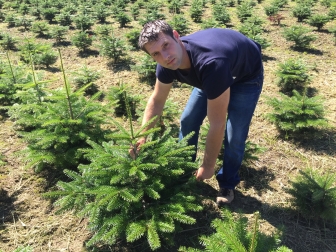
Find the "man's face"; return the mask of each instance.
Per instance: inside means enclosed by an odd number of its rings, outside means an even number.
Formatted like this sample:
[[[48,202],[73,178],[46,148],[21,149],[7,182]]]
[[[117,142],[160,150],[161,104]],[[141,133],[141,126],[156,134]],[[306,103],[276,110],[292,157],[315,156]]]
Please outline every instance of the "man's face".
[[[181,67],[183,56],[183,52],[181,44],[179,42],[179,37],[178,33],[174,30],[174,36],[176,40],[169,36],[161,32],[157,41],[149,42],[144,46],[147,51],[154,60],[163,67],[174,70],[175,70]]]

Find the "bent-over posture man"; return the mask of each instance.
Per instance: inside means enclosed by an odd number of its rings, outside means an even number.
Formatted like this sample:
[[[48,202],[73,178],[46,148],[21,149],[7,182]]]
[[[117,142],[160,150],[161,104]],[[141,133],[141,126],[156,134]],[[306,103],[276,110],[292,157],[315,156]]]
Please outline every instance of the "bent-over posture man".
[[[199,31],[187,36],[182,37],[163,20],[155,20],[145,24],[139,38],[139,47],[149,54],[157,63],[156,74],[157,78],[154,90],[148,101],[144,114],[143,125],[155,116],[160,116],[172,85],[173,79],[194,86],[181,118],[180,139],[194,131],[195,133],[188,143],[197,146],[200,127],[205,117],[208,117],[210,127],[206,139],[206,146],[203,161],[196,174],[196,179],[200,181],[211,178],[214,174],[216,161],[224,139],[224,146],[223,165],[216,177],[220,188],[217,199],[217,204],[229,204],[234,198],[234,189],[240,180],[238,171],[243,159],[246,139],[248,134],[250,122],[262,89],[263,81],[263,69],[260,45],[236,31],[229,29],[222,29],[216,28]],[[144,143],[146,139],[142,139],[137,142],[139,147]],[[154,123],[148,127],[153,127]]]

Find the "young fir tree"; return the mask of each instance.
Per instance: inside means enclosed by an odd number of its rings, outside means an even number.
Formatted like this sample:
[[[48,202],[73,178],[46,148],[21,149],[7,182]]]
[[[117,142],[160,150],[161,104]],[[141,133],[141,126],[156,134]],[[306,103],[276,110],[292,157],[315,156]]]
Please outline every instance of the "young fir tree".
[[[268,236],[261,233],[258,229],[259,213],[255,213],[255,220],[251,231],[248,227],[248,219],[241,214],[240,213],[236,219],[228,209],[224,209],[222,212],[223,219],[216,219],[212,222],[212,226],[216,231],[215,233],[209,236],[200,236],[201,244],[205,247],[205,251],[212,252],[233,252],[291,252],[292,250],[284,246],[280,246],[280,232],[275,233],[273,236]],[[181,252],[199,252],[204,250],[182,247],[178,250]]]
[[[301,132],[308,129],[319,128],[327,126],[327,121],[324,117],[324,109],[323,104],[320,97],[316,96],[310,98],[305,95],[298,94],[300,93],[293,89],[293,97],[288,97],[287,95],[281,94],[281,99],[275,98],[271,98],[267,101],[273,108],[273,112],[268,114],[267,115],[268,119],[276,125],[280,131],[284,131],[288,133],[292,133]]]
[[[309,83],[310,83],[311,79],[308,73],[308,68],[306,64],[301,60],[291,58],[282,63],[279,63],[278,68],[275,72],[277,76],[277,84],[281,91],[282,92],[288,95],[291,95],[294,89],[302,92]]]
[[[132,125],[130,113],[128,107],[128,115],[130,123],[130,131],[116,121],[112,120],[117,130],[110,135],[111,141],[102,143],[102,145],[89,141],[92,148],[85,151],[86,158],[90,160],[90,164],[79,166],[79,173],[67,170],[64,172],[73,180],[69,182],[58,182],[59,191],[49,192],[46,196],[59,198],[55,203],[61,211],[74,210],[79,216],[89,218],[89,227],[93,233],[93,237],[87,242],[88,246],[98,243],[109,244],[115,244],[121,240],[132,242],[142,239],[147,239],[150,249],[154,250],[160,247],[163,241],[171,238],[170,234],[181,228],[180,224],[193,224],[196,220],[187,214],[191,211],[200,211],[201,207],[195,203],[195,197],[192,196],[187,187],[188,183],[179,183],[180,176],[184,174],[191,175],[198,165],[190,159],[193,152],[193,147],[187,145],[187,138],[180,141],[176,138],[171,137],[170,132],[166,131],[162,136],[159,132],[159,127],[144,132],[145,127],[153,120],[135,132]],[[139,152],[132,158],[129,151],[131,145],[135,151],[137,140],[142,137],[147,137],[146,143],[142,145]]]
[[[293,205],[304,217],[309,218],[316,220],[322,219],[322,220],[336,222],[336,177],[334,173],[328,172],[325,174],[319,173],[310,169],[305,170],[307,171],[299,171],[300,173],[294,180],[290,182],[291,186],[288,191],[293,197],[291,201]]]
[[[39,113],[33,115],[33,130],[19,132],[27,143],[27,147],[23,152],[28,167],[34,167],[37,172],[47,167],[53,167],[59,170],[67,169],[75,169],[79,163],[85,161],[82,154],[79,150],[90,146],[85,142],[89,139],[98,143],[102,142],[109,130],[104,130],[100,127],[105,121],[107,111],[103,105],[95,100],[101,94],[99,93],[87,100],[83,95],[86,86],[75,92],[71,92],[70,87],[65,76],[62,60],[61,63],[64,81],[64,89],[50,90],[48,95],[42,98],[39,95],[39,102],[34,105],[40,107]],[[26,104],[21,104],[16,111],[16,116],[20,118],[20,113],[25,113],[26,107],[31,108],[31,103]]]

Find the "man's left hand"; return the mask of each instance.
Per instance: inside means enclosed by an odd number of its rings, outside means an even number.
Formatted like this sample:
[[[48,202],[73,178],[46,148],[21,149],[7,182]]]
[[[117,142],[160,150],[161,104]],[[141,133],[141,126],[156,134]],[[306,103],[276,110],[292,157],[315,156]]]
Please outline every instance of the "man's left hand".
[[[198,181],[203,181],[205,179],[210,179],[214,174],[214,167],[212,168],[204,168],[202,165],[196,172],[195,174],[197,182]]]

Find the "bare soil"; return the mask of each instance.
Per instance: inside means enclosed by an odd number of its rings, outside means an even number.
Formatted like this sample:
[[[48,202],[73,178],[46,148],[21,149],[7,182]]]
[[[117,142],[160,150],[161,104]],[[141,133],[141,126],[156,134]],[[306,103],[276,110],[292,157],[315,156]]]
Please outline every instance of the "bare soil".
[[[241,172],[242,181],[237,188],[235,201],[228,207],[234,212],[241,212],[252,220],[254,212],[259,211],[261,215],[260,230],[269,236],[276,230],[284,228],[282,243],[296,252],[336,252],[336,229],[333,223],[320,223],[305,219],[291,208],[290,197],[284,190],[290,186],[290,181],[297,175],[298,171],[309,167],[315,170],[336,172],[336,47],[333,36],[328,32],[329,28],[336,25],[336,20],[328,22],[321,31],[313,30],[318,39],[312,43],[310,49],[301,51],[295,50],[292,44],[286,41],[282,35],[282,29],[298,23],[290,14],[295,2],[290,2],[281,12],[284,18],[279,25],[272,24],[267,19],[263,7],[270,3],[265,1],[255,7],[256,13],[265,20],[264,27],[265,31],[264,35],[271,44],[263,53],[265,72],[264,88],[252,122],[248,140],[266,149],[263,153],[258,155],[260,159],[242,167]],[[57,178],[46,171],[38,174],[31,170],[24,169],[24,164],[17,152],[25,147],[25,143],[16,134],[13,128],[13,122],[3,115],[0,122],[0,150],[5,162],[0,168],[0,252],[13,251],[20,246],[29,246],[36,251],[91,251],[84,245],[91,235],[85,219],[79,219],[70,213],[57,215],[52,204],[40,194],[53,188]],[[297,138],[286,139],[264,116],[272,110],[266,103],[267,97],[279,97],[279,89],[276,83],[276,71],[279,64],[289,58],[302,59],[308,66],[312,81],[311,85],[324,100],[326,116],[330,124],[330,128],[307,133]],[[96,83],[103,92],[111,86],[124,82],[131,86],[133,94],[142,94],[145,101],[152,91],[152,86],[139,80],[137,72],[131,70],[130,65],[135,64],[143,53],[138,51],[129,51],[127,57],[119,63],[115,64],[100,56],[98,52],[98,42],[95,42],[89,53],[80,54],[77,48],[72,45],[61,46],[62,55],[66,71],[70,75],[84,65],[100,73],[101,77]],[[210,222],[219,215],[219,210],[214,203],[218,187],[214,178],[198,185],[199,194],[206,198],[204,212],[195,215],[198,223],[174,234],[176,243],[172,248],[164,246],[158,251],[176,251],[181,246],[200,247],[197,238],[202,235],[211,233]],[[62,77],[58,62],[49,69],[38,69],[44,73],[44,78],[53,80],[52,84],[55,88],[62,86]],[[130,244],[122,243],[112,246],[101,246],[92,251],[143,251],[141,243]],[[177,103],[183,109],[191,89],[178,86],[173,89],[169,98]],[[11,34],[22,42],[26,37],[35,37],[31,32],[7,27],[5,23],[0,23],[0,30]],[[134,27],[139,28],[139,24],[135,20],[125,28],[120,29],[117,22],[112,18],[108,20],[120,37]],[[230,27],[237,30],[239,26],[235,7],[229,7],[233,22]],[[19,64],[18,51],[10,51],[12,64]],[[318,3],[314,8],[314,13],[327,13],[327,9]],[[191,21],[192,32],[200,29],[200,25]],[[204,13],[204,18],[210,15],[211,11],[209,2]],[[37,38],[40,42],[53,44],[54,40]],[[168,21],[173,16],[164,8]],[[0,51],[0,59],[5,60],[5,53]],[[69,41],[73,30],[66,36]],[[189,4],[184,11],[188,13]]]

